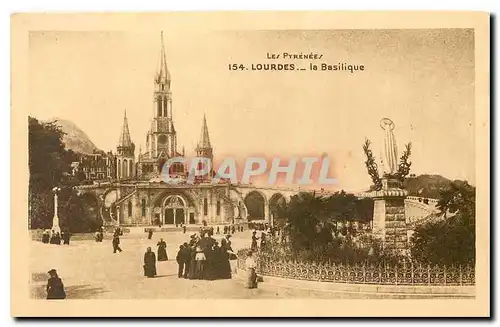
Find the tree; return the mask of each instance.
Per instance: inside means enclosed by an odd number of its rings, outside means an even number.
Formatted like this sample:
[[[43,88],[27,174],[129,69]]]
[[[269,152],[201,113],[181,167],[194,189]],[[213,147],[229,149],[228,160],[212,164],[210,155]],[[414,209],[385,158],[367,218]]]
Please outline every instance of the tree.
[[[452,265],[473,263],[475,258],[475,218],[460,213],[443,221],[436,222],[432,222],[417,228],[411,239],[412,244],[411,253],[413,258],[420,262],[432,264],[441,264]]]
[[[93,232],[97,230],[97,228],[101,226],[102,222],[99,217],[99,214],[97,210],[97,199],[89,195],[80,196],[70,185],[62,188],[59,196],[60,202],[60,224],[63,230],[68,230],[73,233],[82,232]]]
[[[98,215],[95,204],[88,203],[84,198],[79,198],[73,189],[74,181],[69,178],[71,167],[71,162],[78,161],[78,154],[70,150],[66,150],[62,138],[64,134],[55,122],[41,122],[32,117],[28,117],[28,146],[29,188],[28,192],[30,227],[34,229],[41,228],[51,228],[54,211],[54,201],[52,189],[56,186],[62,187],[59,196],[59,210],[60,224],[63,229],[69,228],[72,232],[86,232],[95,230],[96,225],[101,223],[97,220]]]
[[[445,219],[437,222],[430,222],[417,228],[411,239],[412,245],[411,252],[413,257],[419,261],[432,264],[460,264],[473,263],[475,256],[475,188],[466,182],[456,181],[449,184],[449,188],[442,192],[437,206]],[[447,213],[454,215],[447,218]]]
[[[447,213],[453,214],[458,212],[462,214],[471,216],[475,216],[475,188],[466,181],[461,181],[457,180],[450,183],[448,188],[444,190],[440,191],[440,196],[438,200],[437,208],[439,209],[441,214],[446,217]]]
[[[372,180],[373,184],[373,188],[376,190],[380,190],[382,187],[382,182],[378,172],[378,167],[376,163],[376,161],[371,149],[370,148],[371,143],[369,139],[365,139],[365,143],[363,144],[363,148],[366,158],[365,164],[368,172]]]
[[[332,242],[332,234],[333,228],[332,221],[368,221],[371,219],[373,210],[373,200],[369,199],[358,200],[353,194],[348,194],[343,190],[329,196],[318,196],[314,193],[310,193],[303,192],[293,196],[292,197],[287,207],[288,224],[290,229],[290,239],[295,249],[310,249],[314,247],[322,247]]]
[[[36,118],[28,117],[28,163],[30,176],[29,177],[29,197],[31,224],[31,228],[47,228],[51,226],[53,214],[53,199],[52,188],[61,183],[64,173],[69,171],[69,164],[64,160],[67,156],[62,139],[63,133],[60,129],[54,122],[40,123]]]
[[[310,249],[314,244],[316,239],[318,223],[326,217],[326,211],[323,197],[318,196],[314,193],[306,192],[302,192],[292,197],[287,209],[288,210],[287,215],[289,226],[290,238],[293,248],[298,249]]]

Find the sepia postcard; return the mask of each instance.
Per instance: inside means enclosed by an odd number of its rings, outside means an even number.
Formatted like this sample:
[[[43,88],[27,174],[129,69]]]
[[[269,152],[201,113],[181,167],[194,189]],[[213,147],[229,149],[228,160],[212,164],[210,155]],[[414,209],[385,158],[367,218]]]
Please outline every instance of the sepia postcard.
[[[489,317],[490,313],[490,14],[474,12],[316,12],[205,12],[66,14],[14,14],[11,18],[11,197],[11,315],[19,317]]]

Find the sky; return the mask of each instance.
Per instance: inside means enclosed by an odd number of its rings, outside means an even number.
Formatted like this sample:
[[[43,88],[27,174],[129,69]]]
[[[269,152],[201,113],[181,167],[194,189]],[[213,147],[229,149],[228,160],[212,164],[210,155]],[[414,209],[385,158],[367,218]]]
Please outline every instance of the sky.
[[[192,29],[164,29],[164,38],[168,67],[172,77],[173,116],[180,150],[185,146],[187,155],[192,155],[199,137],[203,118],[205,113],[215,158],[236,157],[240,161],[251,155],[283,158],[327,155],[332,161],[332,176],[339,181],[335,187],[350,190],[366,189],[370,182],[364,163],[362,147],[365,138],[370,138],[375,156],[380,160],[383,132],[379,125],[381,118],[388,117],[395,123],[395,136],[400,156],[405,143],[412,141],[412,174],[439,174],[452,179],[465,179],[475,184],[474,115],[474,35],[472,30],[461,29],[407,30],[342,30],[208,31]],[[140,31],[67,32],[61,31],[30,32],[29,41],[29,114],[40,119],[61,118],[71,120],[80,127],[100,149],[115,151],[126,109],[132,141],[143,148],[153,113],[153,79],[158,67],[160,51],[160,31]],[[312,63],[364,65],[364,70],[353,73],[336,71],[229,71],[228,64],[242,64],[248,67],[258,64],[291,63],[306,69]],[[281,54],[285,53],[322,54],[320,60],[267,59],[267,54]]]

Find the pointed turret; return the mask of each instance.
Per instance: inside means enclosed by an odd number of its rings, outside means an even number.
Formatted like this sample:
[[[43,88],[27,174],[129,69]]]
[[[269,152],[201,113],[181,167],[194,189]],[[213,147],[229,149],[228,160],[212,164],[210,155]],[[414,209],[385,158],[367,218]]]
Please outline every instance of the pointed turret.
[[[197,156],[202,157],[206,157],[212,159],[213,159],[213,152],[211,144],[205,115],[204,115],[202,127],[201,132],[200,139],[196,148]]]
[[[135,173],[134,163],[135,161],[134,153],[135,151],[135,146],[131,139],[127,119],[126,110],[124,116],[124,121],[120,137],[117,148],[116,165],[116,175],[117,179],[130,178],[134,177]]]
[[[166,56],[166,55],[163,38],[163,30],[161,33],[161,43],[160,58],[159,65],[156,77],[156,83],[158,84],[162,84],[170,86],[171,76],[170,78],[170,73],[167,67]]]
[[[118,147],[131,147],[132,145],[128,124],[126,113],[126,110],[124,116],[124,121],[120,137],[118,144]]]
[[[199,142],[198,144],[198,148],[211,148],[211,146],[208,129],[206,120],[206,116],[204,115],[202,128]]]

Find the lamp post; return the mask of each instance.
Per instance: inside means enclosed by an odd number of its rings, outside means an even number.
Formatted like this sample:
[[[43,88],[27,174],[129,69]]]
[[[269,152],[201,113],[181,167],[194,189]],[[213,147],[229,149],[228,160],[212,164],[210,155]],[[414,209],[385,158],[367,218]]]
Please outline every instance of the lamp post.
[[[52,229],[55,233],[61,233],[61,230],[59,225],[58,208],[58,192],[60,192],[62,190],[58,187],[54,187],[52,191],[54,192],[54,213]]]

